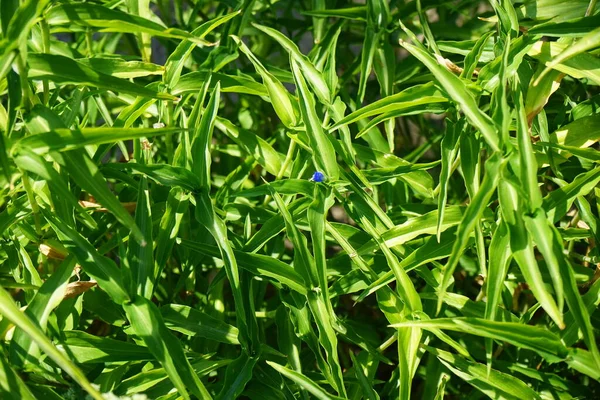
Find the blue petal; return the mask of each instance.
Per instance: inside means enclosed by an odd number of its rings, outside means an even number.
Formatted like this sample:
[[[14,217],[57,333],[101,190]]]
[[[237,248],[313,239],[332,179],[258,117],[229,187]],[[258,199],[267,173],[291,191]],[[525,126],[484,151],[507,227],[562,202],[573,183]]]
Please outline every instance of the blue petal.
[[[322,182],[325,180],[325,176],[322,172],[316,171],[315,171],[312,177],[312,180],[316,182]]]

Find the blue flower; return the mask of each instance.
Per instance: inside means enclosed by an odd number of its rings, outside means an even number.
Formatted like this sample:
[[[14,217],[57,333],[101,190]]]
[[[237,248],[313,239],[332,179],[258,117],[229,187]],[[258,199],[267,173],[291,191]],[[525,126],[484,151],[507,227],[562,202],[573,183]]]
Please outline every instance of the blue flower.
[[[313,175],[311,180],[315,181],[316,182],[323,182],[325,179],[325,175],[321,172],[319,171],[315,171]]]

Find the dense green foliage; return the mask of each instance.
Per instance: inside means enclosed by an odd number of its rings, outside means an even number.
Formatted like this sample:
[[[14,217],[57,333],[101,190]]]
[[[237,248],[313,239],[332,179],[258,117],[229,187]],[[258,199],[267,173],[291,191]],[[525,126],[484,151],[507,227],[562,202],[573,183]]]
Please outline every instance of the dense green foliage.
[[[297,0],[0,0],[0,398],[5,399],[111,398],[198,399],[437,399],[448,398],[539,399],[600,398],[600,355],[596,342],[600,294],[598,241],[600,237],[600,152],[600,9],[594,0],[387,1]]]

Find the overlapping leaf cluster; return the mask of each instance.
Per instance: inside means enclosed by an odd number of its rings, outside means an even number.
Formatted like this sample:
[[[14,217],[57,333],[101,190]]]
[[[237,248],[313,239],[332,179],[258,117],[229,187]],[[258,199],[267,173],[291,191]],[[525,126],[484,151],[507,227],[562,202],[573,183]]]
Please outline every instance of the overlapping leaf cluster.
[[[200,398],[302,399],[517,398],[593,398],[600,395],[600,355],[596,341],[600,295],[598,264],[600,156],[596,153],[600,134],[600,11],[593,0],[460,1],[277,1],[259,0],[199,1],[103,1],[1,0],[0,5],[0,338],[0,393],[2,398],[103,398],[103,392],[126,398],[139,393],[151,399]],[[310,179],[316,170],[324,179]]]

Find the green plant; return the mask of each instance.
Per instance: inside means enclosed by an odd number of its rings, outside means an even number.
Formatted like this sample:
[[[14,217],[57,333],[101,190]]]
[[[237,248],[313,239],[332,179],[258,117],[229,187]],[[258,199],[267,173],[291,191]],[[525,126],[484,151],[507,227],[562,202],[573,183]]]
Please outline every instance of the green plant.
[[[96,1],[4,0],[0,1],[0,337],[0,390],[2,398],[127,398],[136,395],[147,398],[355,399],[530,398],[594,398],[600,396],[600,355],[596,342],[600,288],[598,264],[600,97],[600,13],[594,0],[459,1],[295,1],[249,0],[206,1],[128,0]]]

